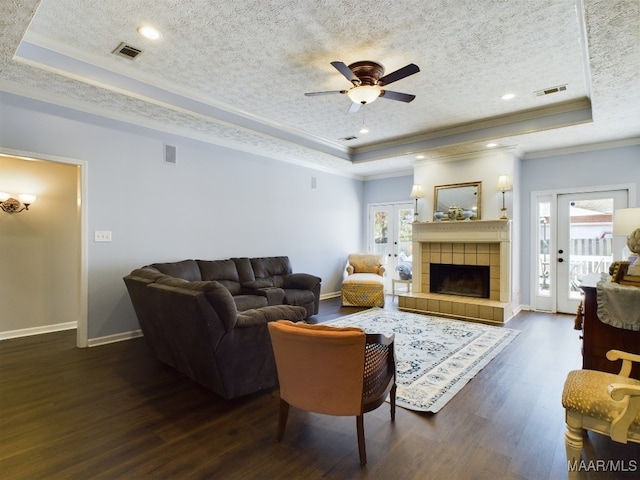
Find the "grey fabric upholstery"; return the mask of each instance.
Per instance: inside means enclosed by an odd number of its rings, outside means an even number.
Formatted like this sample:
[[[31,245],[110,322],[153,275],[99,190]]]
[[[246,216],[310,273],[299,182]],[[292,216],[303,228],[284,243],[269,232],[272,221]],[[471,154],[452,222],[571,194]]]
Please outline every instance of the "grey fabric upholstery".
[[[250,258],[245,257],[222,260],[185,260],[176,262],[154,263],[150,267],[163,274],[189,281],[216,281],[223,285],[232,295],[238,311],[243,311],[276,305],[292,305],[304,307],[307,311],[306,318],[318,313],[320,297],[321,281],[319,277],[304,273],[292,273],[292,264],[287,256]]]
[[[233,296],[242,294],[242,289],[236,265],[232,260],[228,259],[226,260],[216,260],[212,261],[202,260],[197,260],[197,263],[200,269],[202,280],[216,280],[226,287]]]
[[[155,268],[162,273],[189,281],[197,281],[202,280],[199,266],[195,260],[182,260],[184,261],[151,264],[151,267]]]
[[[281,288],[284,292],[283,303],[290,305],[296,305],[304,307],[307,311],[307,318],[318,313],[320,296],[321,278],[305,273],[292,273],[292,264],[287,256],[272,257],[242,258],[233,259],[237,266],[241,283],[245,291],[255,293],[259,290],[269,288]]]
[[[288,305],[270,306],[238,312],[233,296],[223,284],[214,280],[197,280],[191,281],[163,274],[155,266],[132,271],[124,280],[147,343],[156,358],[172,366],[193,380],[209,388],[221,396],[229,399],[277,386],[277,374],[267,325],[270,321],[285,319],[297,322],[305,318],[307,311],[301,307]],[[177,272],[185,276],[193,276],[189,263],[178,262],[163,270]],[[155,264],[163,268],[168,264]]]

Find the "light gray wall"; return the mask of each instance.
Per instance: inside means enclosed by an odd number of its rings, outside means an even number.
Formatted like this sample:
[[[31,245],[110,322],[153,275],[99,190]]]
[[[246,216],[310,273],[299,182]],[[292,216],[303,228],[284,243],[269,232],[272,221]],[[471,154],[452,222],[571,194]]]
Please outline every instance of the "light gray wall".
[[[398,176],[379,179],[368,180],[364,182],[364,207],[361,213],[362,217],[361,224],[362,234],[361,245],[359,251],[367,252],[368,206],[372,204],[376,204],[406,202],[415,202],[410,197],[413,181],[413,174],[410,175]]]
[[[531,283],[531,264],[530,259],[533,254],[531,242],[531,195],[532,191],[556,190],[626,184],[636,184],[636,198],[629,201],[640,206],[640,192],[637,185],[640,180],[640,145],[617,148],[565,155],[523,160],[521,165],[519,201],[520,201],[519,215],[524,220],[520,222],[521,253],[520,258],[522,304],[527,305],[531,303],[530,295]]]
[[[0,147],[86,161],[88,166],[88,249],[88,337],[93,339],[135,330],[138,326],[122,278],[131,269],[153,262],[194,258],[217,259],[239,256],[289,255],[295,271],[315,274],[323,278],[322,294],[339,292],[344,260],[349,252],[358,250],[362,240],[363,182],[302,167],[153,131],[6,94],[0,94],[2,113]],[[163,162],[164,143],[176,146],[178,165],[168,165]],[[93,243],[93,232],[97,230],[111,230],[113,237],[112,243]],[[312,190],[312,177],[316,178],[317,188]]]
[[[364,205],[379,203],[392,202],[402,202],[413,201],[410,196],[411,191],[413,184],[413,173],[409,175],[370,180],[364,182]]]

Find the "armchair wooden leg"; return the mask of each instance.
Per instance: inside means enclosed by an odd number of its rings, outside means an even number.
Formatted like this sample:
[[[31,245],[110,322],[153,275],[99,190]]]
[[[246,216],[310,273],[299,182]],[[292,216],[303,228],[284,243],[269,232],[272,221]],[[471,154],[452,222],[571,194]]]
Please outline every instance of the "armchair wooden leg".
[[[397,387],[395,382],[390,391],[390,400],[391,420],[393,421],[395,420],[396,406],[396,391]]]
[[[363,420],[364,418],[364,414],[357,415],[357,435],[359,451],[360,463],[361,467],[362,466],[366,465],[367,461],[366,456],[366,450],[364,432],[364,424]]]
[[[280,442],[283,436],[287,421],[289,408],[289,404],[281,398],[280,400],[280,406],[278,423],[276,441]]]

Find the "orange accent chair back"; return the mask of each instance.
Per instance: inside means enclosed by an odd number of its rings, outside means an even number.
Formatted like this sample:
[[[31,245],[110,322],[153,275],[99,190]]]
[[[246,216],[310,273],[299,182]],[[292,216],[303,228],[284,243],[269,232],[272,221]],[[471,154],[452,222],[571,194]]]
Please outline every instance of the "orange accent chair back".
[[[359,451],[361,465],[366,465],[363,414],[380,406],[390,395],[391,419],[395,419],[396,372],[392,337],[374,334],[367,334],[359,328],[347,327],[333,327],[326,325],[312,325],[282,320],[268,324],[274,352],[280,387],[280,410],[277,435],[277,441],[282,440],[290,406],[316,413],[340,416],[356,416]]]

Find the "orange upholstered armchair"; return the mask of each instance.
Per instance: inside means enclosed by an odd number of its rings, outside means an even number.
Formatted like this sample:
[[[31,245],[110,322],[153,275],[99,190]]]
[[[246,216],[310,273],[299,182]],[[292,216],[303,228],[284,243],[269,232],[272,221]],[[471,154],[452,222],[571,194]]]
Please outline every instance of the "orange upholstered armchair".
[[[361,465],[366,465],[366,454],[363,417],[364,413],[378,408],[390,394],[391,420],[395,419],[396,374],[393,341],[393,337],[366,333],[359,328],[304,324],[282,320],[268,324],[274,351],[280,389],[280,409],[277,433],[277,441],[281,440],[284,433],[290,405],[307,411],[336,416],[356,416],[356,422],[360,461]]]

